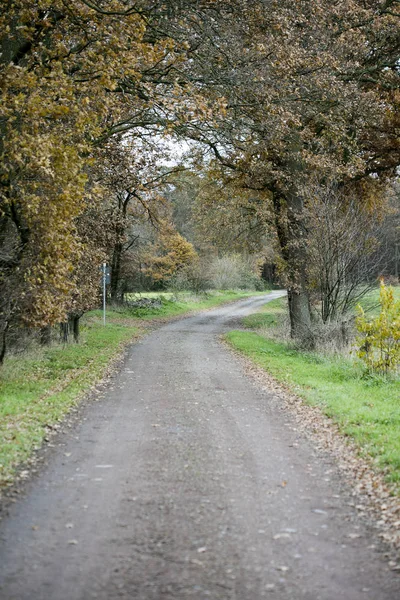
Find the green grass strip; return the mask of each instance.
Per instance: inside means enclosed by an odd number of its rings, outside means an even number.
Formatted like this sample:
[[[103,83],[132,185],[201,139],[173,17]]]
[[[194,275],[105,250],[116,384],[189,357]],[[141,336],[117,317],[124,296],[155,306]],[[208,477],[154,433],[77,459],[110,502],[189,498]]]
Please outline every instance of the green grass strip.
[[[12,481],[17,466],[28,459],[34,449],[39,448],[48,430],[62,420],[71,408],[76,405],[79,398],[97,381],[104,375],[106,369],[112,360],[119,355],[123,347],[137,335],[139,329],[132,327],[132,320],[118,323],[109,322],[105,328],[99,319],[83,328],[81,344],[55,345],[45,349],[40,348],[21,356],[11,356],[7,358],[1,371],[0,394],[0,486]]]

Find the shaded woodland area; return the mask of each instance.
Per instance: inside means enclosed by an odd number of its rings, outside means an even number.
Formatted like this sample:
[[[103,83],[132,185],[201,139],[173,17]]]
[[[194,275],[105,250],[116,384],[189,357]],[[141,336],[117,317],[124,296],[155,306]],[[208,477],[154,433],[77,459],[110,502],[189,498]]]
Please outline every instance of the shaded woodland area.
[[[399,98],[400,3],[396,0],[291,1],[287,0],[168,1],[96,0],[6,0],[0,22],[1,37],[0,178],[0,361],[4,358],[8,341],[23,331],[37,331],[45,344],[51,327],[72,322],[77,337],[79,317],[99,303],[101,263],[111,265],[110,297],[120,302],[127,291],[187,287],[201,292],[212,285],[246,287],[262,286],[261,274],[287,288],[292,335],[305,347],[313,347],[313,318],[327,324],[345,317],[359,297],[381,274],[394,283],[398,277],[399,227]]]

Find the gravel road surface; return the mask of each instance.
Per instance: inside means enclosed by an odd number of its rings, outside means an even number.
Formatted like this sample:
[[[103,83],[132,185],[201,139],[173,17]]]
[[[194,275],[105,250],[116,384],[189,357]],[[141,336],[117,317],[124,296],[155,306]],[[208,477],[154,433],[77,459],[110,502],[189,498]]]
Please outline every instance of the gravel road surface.
[[[88,600],[92,599],[175,600],[396,600],[400,599],[399,575],[391,571],[368,530],[359,520],[350,504],[347,491],[329,458],[320,455],[296,429],[294,421],[279,408],[275,397],[261,390],[245,374],[240,362],[219,342],[219,336],[238,319],[280,294],[276,292],[244,301],[177,321],[158,329],[131,347],[119,373],[115,375],[101,400],[86,405],[76,426],[57,437],[40,474],[27,484],[24,496],[9,508],[9,514],[0,525],[0,600]]]

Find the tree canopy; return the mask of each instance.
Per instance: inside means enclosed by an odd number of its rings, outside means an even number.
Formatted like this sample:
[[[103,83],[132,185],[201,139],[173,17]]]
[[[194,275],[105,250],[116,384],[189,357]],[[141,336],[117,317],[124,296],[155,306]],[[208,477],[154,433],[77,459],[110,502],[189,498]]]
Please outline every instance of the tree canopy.
[[[120,224],[136,213],[128,204],[133,197],[141,215],[154,216],[162,201],[153,184],[164,176],[159,170],[164,138],[191,139],[202,148],[200,161],[212,180],[202,213],[229,240],[254,246],[268,233],[276,242],[283,282],[287,285],[293,334],[307,339],[310,326],[308,262],[310,258],[305,207],[310,206],[310,189],[335,185],[343,197],[357,198],[358,210],[381,210],[384,186],[394,177],[399,163],[399,91],[400,9],[397,0],[292,1],[286,0],[185,0],[181,2],[131,0],[6,0],[0,23],[0,79],[2,103],[0,109],[0,279],[3,291],[0,306],[2,330],[14,319],[39,328],[62,320],[72,311],[86,308],[97,293],[96,267],[88,278],[89,266],[116,252],[116,244],[129,245],[129,231]],[[187,242],[171,237],[182,250]],[[224,230],[224,213],[231,227]],[[89,286],[83,294],[83,280]]]

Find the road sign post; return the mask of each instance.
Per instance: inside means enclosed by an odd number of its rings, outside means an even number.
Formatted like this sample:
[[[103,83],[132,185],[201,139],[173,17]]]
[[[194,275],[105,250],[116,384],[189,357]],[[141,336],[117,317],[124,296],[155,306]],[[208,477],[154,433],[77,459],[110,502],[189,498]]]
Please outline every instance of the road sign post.
[[[110,269],[111,268],[107,267],[107,263],[104,262],[103,264],[100,268],[102,275],[102,282],[103,304],[103,324],[106,325],[106,288],[107,284],[110,284],[111,280],[111,274]]]
[[[106,323],[106,275],[107,267],[106,263],[103,263],[103,278],[102,276],[103,282],[103,324],[105,327]]]

